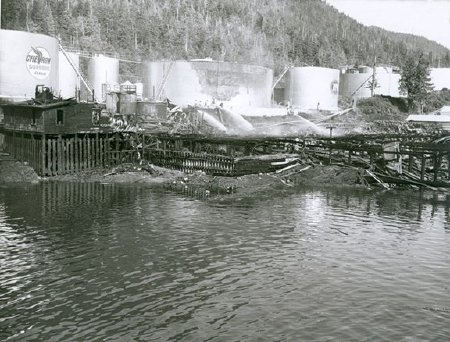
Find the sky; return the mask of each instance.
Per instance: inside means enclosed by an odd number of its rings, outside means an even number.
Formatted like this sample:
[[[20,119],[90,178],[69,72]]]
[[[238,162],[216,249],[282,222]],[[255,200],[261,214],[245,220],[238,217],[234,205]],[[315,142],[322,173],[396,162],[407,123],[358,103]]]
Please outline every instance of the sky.
[[[377,26],[392,31],[404,33],[410,33],[422,36],[435,41],[450,49],[450,0],[324,0],[329,4],[363,24],[369,26]]]

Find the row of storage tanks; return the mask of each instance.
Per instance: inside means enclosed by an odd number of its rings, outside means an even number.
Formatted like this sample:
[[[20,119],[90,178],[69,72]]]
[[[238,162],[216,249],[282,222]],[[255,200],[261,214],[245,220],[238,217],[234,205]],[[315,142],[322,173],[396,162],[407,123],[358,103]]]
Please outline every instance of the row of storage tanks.
[[[271,107],[273,99],[273,71],[266,67],[208,60],[192,60],[190,61],[163,61],[142,63],[141,73],[142,85],[139,97],[150,100],[167,98],[178,105],[206,105],[223,103],[231,107]],[[71,63],[59,49],[58,41],[54,38],[44,35],[19,31],[0,30],[0,99],[11,101],[34,98],[35,85],[42,84],[52,88],[63,98],[74,97],[76,89],[80,88],[80,81],[71,64],[80,67],[80,56],[75,53],[68,53]],[[333,69],[318,67],[294,67],[289,69],[284,78],[284,88],[281,93],[281,101],[277,101],[302,110],[318,109],[327,110],[338,110],[338,96],[360,99],[378,94],[396,97],[400,96],[398,87],[400,75],[389,67],[377,67],[373,69],[369,67]],[[87,71],[87,79],[93,89],[97,101],[104,102],[106,98],[105,92],[119,84],[119,59],[94,54],[89,60]],[[431,69],[431,77],[436,89],[450,88],[450,68]],[[371,89],[372,74],[375,70],[376,87]]]

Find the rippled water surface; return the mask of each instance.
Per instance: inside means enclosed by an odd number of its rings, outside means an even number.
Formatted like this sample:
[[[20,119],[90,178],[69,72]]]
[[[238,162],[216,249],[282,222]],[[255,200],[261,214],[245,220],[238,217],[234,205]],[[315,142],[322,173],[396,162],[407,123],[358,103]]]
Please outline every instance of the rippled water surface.
[[[304,189],[292,194],[275,195],[270,199],[219,202],[194,200],[164,191],[138,187],[96,184],[48,183],[35,186],[0,188],[0,340],[29,341],[86,341],[97,340],[120,341],[296,341],[307,340],[330,341],[450,341],[450,261],[449,198],[416,192],[380,192]]]

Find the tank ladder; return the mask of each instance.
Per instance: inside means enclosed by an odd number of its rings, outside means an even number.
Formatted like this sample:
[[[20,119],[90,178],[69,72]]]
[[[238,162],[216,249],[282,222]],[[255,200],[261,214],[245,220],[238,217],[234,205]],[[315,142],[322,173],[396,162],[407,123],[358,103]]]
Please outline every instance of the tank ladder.
[[[171,61],[168,68],[164,75],[163,79],[160,84],[157,91],[155,99],[158,100],[159,100],[161,96],[166,84],[171,70],[174,64],[173,60],[172,62]]]
[[[81,72],[75,65],[72,60],[63,47],[60,43],[58,43],[60,51],[61,51],[66,58],[68,62],[73,69],[77,75],[81,80],[91,95],[94,95],[93,90],[93,88],[86,78]]]
[[[272,92],[273,92],[276,86],[281,80],[287,72],[291,67],[292,66],[286,66],[282,72],[277,78],[273,84],[272,87]]]
[[[370,86],[370,84],[368,84],[369,80],[374,78],[373,74],[369,76],[370,77],[365,80],[365,81],[361,83],[359,87],[356,88],[350,96],[351,99],[362,87],[366,85],[366,84]],[[373,97],[373,94],[372,95]]]

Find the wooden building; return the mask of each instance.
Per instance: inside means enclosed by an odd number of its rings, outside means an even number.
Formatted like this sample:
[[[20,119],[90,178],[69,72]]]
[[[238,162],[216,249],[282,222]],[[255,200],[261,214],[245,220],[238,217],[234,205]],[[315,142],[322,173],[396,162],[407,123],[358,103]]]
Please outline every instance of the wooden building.
[[[39,104],[34,101],[32,102],[11,103],[2,105],[4,114],[4,129],[8,131],[23,132],[29,132],[49,134],[69,134],[85,132],[97,132],[105,130],[109,125],[108,118],[102,117],[102,107],[95,103],[79,103],[72,99]]]
[[[78,102],[74,99],[64,99],[55,98],[49,89],[38,85],[36,89],[35,99],[29,101],[1,104],[3,115],[3,121],[1,129],[4,137],[3,148],[17,159],[27,163],[34,168],[39,175],[48,176],[75,172],[104,166],[111,163],[111,152],[116,143],[112,143],[116,138],[110,123],[110,115],[104,110],[104,106],[93,102]]]

